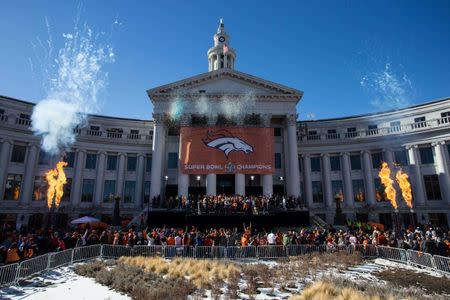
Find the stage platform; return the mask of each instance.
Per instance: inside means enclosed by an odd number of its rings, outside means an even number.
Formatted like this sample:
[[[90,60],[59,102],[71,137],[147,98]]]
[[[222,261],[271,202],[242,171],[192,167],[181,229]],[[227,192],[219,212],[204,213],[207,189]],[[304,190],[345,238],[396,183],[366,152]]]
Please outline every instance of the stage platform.
[[[253,227],[258,229],[283,228],[289,227],[296,228],[303,226],[309,226],[309,211],[286,211],[274,213],[267,215],[253,215],[237,214],[223,215],[205,214],[199,215],[187,214],[183,211],[154,210],[149,212],[148,225],[150,227],[163,227],[161,226],[182,228],[193,225],[201,228],[220,227],[224,227],[231,228],[235,227],[242,228],[243,223],[249,224],[251,222]]]

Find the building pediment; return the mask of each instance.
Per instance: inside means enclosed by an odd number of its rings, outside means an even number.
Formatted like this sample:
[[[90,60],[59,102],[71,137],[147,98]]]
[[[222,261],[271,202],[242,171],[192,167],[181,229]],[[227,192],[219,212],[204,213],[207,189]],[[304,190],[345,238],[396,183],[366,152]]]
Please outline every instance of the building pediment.
[[[164,101],[164,99],[169,99],[175,96],[182,96],[187,98],[192,97],[197,97],[205,93],[208,97],[217,97],[239,95],[250,93],[257,95],[260,99],[269,98],[281,98],[288,99],[292,101],[299,101],[303,94],[303,92],[286,86],[269,81],[244,73],[229,69],[220,69],[188,78],[172,83],[154,88],[147,91],[149,96],[152,101]]]

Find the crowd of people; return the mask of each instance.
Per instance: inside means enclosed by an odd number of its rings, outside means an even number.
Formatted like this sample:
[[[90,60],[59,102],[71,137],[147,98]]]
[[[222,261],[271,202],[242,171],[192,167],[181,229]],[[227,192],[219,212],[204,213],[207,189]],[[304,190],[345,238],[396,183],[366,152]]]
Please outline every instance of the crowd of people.
[[[14,228],[5,224],[2,228],[0,235],[0,265],[19,262],[48,252],[65,250],[72,247],[100,244],[123,245],[131,247],[136,245],[201,246],[222,246],[226,247],[235,246],[243,247],[247,246],[278,245],[325,245],[330,248],[334,247],[360,244],[367,245],[380,245],[421,251],[435,255],[450,256],[450,231],[442,228],[434,228],[430,226],[421,226],[414,229],[410,228],[401,233],[397,234],[391,231],[381,231],[377,229],[336,230],[332,227],[325,229],[315,228],[311,229],[303,228],[296,230],[260,230],[244,224],[242,228],[218,228],[202,229],[194,227],[180,229],[164,227],[160,228],[154,228],[118,230],[77,229],[71,230],[28,230],[23,228],[17,232]]]
[[[231,195],[220,194],[207,196],[191,195],[187,197],[170,197],[162,198],[158,196],[154,198],[152,204],[153,208],[180,209],[192,214],[219,214],[224,215],[240,213],[243,214],[254,214],[252,215],[265,214],[278,210],[288,210],[301,208],[303,205],[301,198],[287,197],[278,195],[268,196],[253,196]]]

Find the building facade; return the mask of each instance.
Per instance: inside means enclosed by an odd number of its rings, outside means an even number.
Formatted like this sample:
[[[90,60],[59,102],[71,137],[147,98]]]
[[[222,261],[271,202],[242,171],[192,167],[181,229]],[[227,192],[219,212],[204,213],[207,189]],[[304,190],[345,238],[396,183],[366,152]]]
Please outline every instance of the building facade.
[[[366,115],[314,121],[297,121],[296,107],[304,92],[234,70],[236,55],[222,21],[214,38],[214,46],[207,52],[208,72],[146,91],[154,107],[153,120],[139,120],[91,115],[86,126],[74,129],[77,138],[75,143],[65,151],[64,158],[69,164],[66,170],[68,181],[59,211],[60,222],[86,214],[100,216],[105,220],[111,217],[114,204],[111,195],[120,195],[122,214],[131,218],[148,209],[155,209],[155,199],[196,194],[214,195],[219,193],[257,195],[283,194],[298,199],[295,209],[304,210],[332,223],[336,209],[335,199],[339,195],[343,212],[348,219],[392,223],[392,207],[385,197],[378,175],[382,161],[386,161],[393,170],[401,168],[409,175],[413,190],[413,212],[418,222],[428,222],[438,225],[448,225],[450,218],[450,97],[396,111]],[[0,223],[6,221],[22,225],[39,226],[44,222],[47,211],[44,174],[61,158],[47,156],[40,148],[40,139],[32,134],[30,118],[34,104],[0,95]],[[228,174],[216,174],[212,172],[191,174],[180,171],[180,131],[181,127],[268,128],[273,130],[274,169],[270,174],[233,171]],[[408,219],[412,215],[398,194],[400,218]],[[181,97],[182,107],[174,117],[173,107]],[[232,107],[222,106],[225,98]]]

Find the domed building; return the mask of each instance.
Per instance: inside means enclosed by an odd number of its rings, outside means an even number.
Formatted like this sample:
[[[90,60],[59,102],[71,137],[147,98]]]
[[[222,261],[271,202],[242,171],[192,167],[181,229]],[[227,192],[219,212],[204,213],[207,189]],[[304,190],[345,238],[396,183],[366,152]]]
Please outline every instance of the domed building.
[[[65,150],[67,182],[58,212],[58,223],[63,224],[69,219],[88,214],[98,216],[107,221],[112,217],[115,194],[121,198],[121,216],[132,218],[146,211],[164,211],[169,208],[161,204],[161,199],[223,194],[256,195],[284,195],[293,200],[293,205],[283,209],[306,213],[313,219],[334,223],[337,212],[342,214],[346,219],[391,224],[394,210],[387,198],[378,175],[382,162],[387,162],[393,174],[401,169],[408,174],[412,186],[413,208],[406,206],[399,187],[396,183],[398,209],[394,211],[402,224],[410,222],[450,226],[450,97],[394,111],[313,121],[298,121],[296,107],[303,95],[302,91],[235,70],[236,54],[222,20],[214,37],[214,46],[208,50],[208,72],[148,90],[148,96],[154,107],[152,120],[141,120],[94,115],[90,116],[87,125],[82,128],[75,128],[76,142]],[[48,212],[44,174],[60,159],[40,151],[40,138],[33,135],[30,129],[33,103],[0,95],[0,223],[6,222],[37,227],[43,226]],[[173,112],[173,105],[179,105],[179,111]]]

